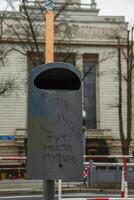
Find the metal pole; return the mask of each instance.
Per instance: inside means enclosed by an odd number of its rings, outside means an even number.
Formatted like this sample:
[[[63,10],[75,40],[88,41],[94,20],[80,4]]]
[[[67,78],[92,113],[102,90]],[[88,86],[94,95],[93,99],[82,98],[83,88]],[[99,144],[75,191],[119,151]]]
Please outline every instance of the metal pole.
[[[45,11],[46,9],[45,16],[46,21],[45,24],[45,30],[46,28],[45,35],[45,53],[44,57],[45,63],[55,62],[54,61],[54,13],[53,9],[55,5],[54,4],[51,0],[46,0],[45,3]],[[44,176],[44,183],[43,187],[44,199],[47,200],[54,200],[54,180],[46,180]]]
[[[83,152],[85,156],[86,152],[86,112],[84,109],[82,112],[82,119],[83,123],[82,121],[83,131]],[[86,157],[84,157],[84,163],[86,161]]]
[[[98,158],[120,158],[125,159],[130,158],[134,158],[133,155],[84,155],[84,158],[92,159],[96,158],[100,159]]]
[[[44,179],[43,191],[44,199],[47,200],[54,200],[54,180],[46,180]]]
[[[59,179],[58,184],[58,200],[61,200],[62,198],[62,181],[63,180]]]
[[[124,177],[125,189],[124,187],[125,191],[125,199],[128,200],[128,189],[127,176],[127,162],[125,157],[123,160],[123,167],[124,173]]]

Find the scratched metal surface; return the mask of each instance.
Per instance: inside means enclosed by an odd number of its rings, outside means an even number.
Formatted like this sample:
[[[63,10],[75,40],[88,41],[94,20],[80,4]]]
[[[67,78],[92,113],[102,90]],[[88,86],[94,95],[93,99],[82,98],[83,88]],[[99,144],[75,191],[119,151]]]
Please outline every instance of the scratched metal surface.
[[[43,177],[47,179],[55,179],[72,180],[79,179],[82,177],[83,153],[83,146],[82,123],[82,109],[81,80],[81,76],[78,70],[73,66],[69,64],[65,63],[53,63],[39,66],[32,71],[29,78],[29,87],[28,120],[28,153],[27,170],[27,174],[29,179],[42,179]],[[54,74],[51,70],[54,69]],[[50,80],[45,81],[45,78]],[[56,86],[57,81],[58,85]],[[50,69],[50,73],[48,73]]]

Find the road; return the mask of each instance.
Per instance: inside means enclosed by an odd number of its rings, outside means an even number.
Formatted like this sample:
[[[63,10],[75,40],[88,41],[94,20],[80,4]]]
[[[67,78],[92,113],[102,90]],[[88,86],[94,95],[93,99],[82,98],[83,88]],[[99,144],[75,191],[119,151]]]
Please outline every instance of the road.
[[[115,198],[113,197],[119,198],[119,194],[113,194],[97,193],[78,193],[76,194],[66,194],[62,195],[62,200],[73,200],[71,199],[78,200],[87,200],[87,199],[89,200],[93,198],[94,197],[110,197]],[[0,200],[43,200],[43,196],[41,195],[25,195],[23,196],[6,196],[0,197]],[[129,198],[132,200],[134,199],[134,193],[132,194],[131,195],[130,193]],[[58,199],[58,198],[54,198],[57,199]],[[55,196],[57,197],[57,195]]]

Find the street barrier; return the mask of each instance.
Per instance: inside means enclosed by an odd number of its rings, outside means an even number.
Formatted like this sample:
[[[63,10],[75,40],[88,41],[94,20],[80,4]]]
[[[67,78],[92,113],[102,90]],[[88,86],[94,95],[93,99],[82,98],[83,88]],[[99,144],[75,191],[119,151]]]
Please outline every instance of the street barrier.
[[[89,200],[126,200],[133,199],[131,198],[128,199],[124,198],[107,198],[103,197],[105,198],[102,197],[100,198],[94,198]],[[86,199],[88,200],[90,199]]]
[[[28,158],[25,156],[21,157],[17,156],[8,156],[4,157],[0,157],[0,160],[26,160]]]
[[[106,155],[107,156],[103,155],[88,155],[83,157],[91,159],[96,158],[122,158],[123,160],[122,174],[121,183],[121,192],[120,194],[121,198],[120,198],[121,200],[125,199],[123,200],[127,200],[129,199],[128,196],[128,184],[127,180],[128,182],[127,173],[127,159],[129,158],[133,158],[133,156],[131,155]],[[118,199],[118,200],[120,199],[119,198],[115,198],[101,197],[96,197],[98,198],[93,198],[93,200],[114,200]],[[92,167],[94,165],[88,165]]]
[[[24,179],[26,174],[26,168],[25,166],[27,158],[26,156],[0,156],[0,178],[1,180],[8,179]],[[5,165],[6,163],[6,167]]]
[[[90,169],[95,169],[97,165],[106,166],[122,166],[121,186],[120,198],[116,198],[100,197],[93,197],[92,200],[124,200],[128,200],[132,198],[128,198],[128,183],[127,170],[127,166],[134,166],[134,164],[132,163],[127,163],[127,159],[130,158],[132,158],[132,156],[117,156],[117,158],[121,158],[123,159],[123,163],[96,163],[91,160],[89,162],[85,162],[84,165],[85,167],[86,165],[86,171],[88,167]],[[14,156],[10,156],[6,157],[0,157],[0,160],[27,160],[27,157],[23,156],[24,157]],[[59,180],[58,190],[59,190],[58,196],[59,198],[57,199],[61,200],[62,198],[62,180]],[[6,168],[6,170],[14,170],[17,168],[12,167],[10,168]],[[26,168],[24,167],[19,167],[18,170],[23,170]],[[87,170],[84,175],[88,176]],[[105,157],[103,156],[97,156],[100,158]],[[91,155],[90,157],[93,159],[93,158]],[[107,156],[110,157],[114,157],[112,156]],[[96,155],[95,157],[97,157]],[[93,174],[94,176],[94,173]],[[91,177],[91,174],[90,175]]]

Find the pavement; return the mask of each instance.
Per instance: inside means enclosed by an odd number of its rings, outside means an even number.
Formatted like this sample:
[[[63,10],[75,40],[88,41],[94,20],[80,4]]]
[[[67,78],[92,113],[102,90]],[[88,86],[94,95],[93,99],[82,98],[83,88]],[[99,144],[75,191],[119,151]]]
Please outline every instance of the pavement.
[[[17,194],[41,194],[43,191],[43,181],[41,180],[1,180],[0,183],[0,195],[7,195],[7,193],[12,195]],[[113,189],[114,188],[109,189],[97,188],[88,188],[81,182],[63,182],[62,185],[62,192],[67,193],[71,193],[76,192],[76,193],[80,192],[84,193],[91,192],[113,192]],[[55,187],[56,192],[58,189],[58,182],[56,182]],[[120,190],[120,188],[116,188],[118,189],[114,189],[115,192],[119,192]],[[134,192],[134,190],[131,190],[131,192]]]
[[[39,180],[25,180],[21,179],[23,180],[1,180],[0,183],[0,194],[6,194],[8,193],[13,194],[17,194],[24,193],[22,194],[34,193],[38,193],[42,192],[43,188],[43,181]]]

